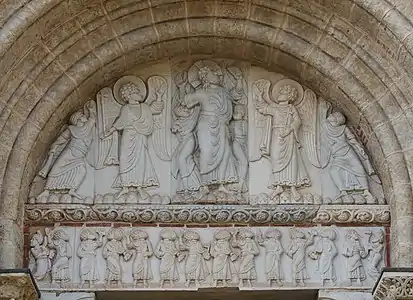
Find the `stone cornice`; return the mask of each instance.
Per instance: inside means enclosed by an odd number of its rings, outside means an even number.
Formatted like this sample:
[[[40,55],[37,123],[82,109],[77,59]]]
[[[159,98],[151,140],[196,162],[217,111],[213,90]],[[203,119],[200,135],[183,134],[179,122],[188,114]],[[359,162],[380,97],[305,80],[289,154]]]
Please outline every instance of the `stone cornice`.
[[[373,290],[373,294],[374,300],[380,300],[413,299],[413,268],[387,268],[382,271],[382,273]]]
[[[251,206],[247,205],[107,205],[103,204],[95,205],[67,204],[69,205],[57,204],[35,205],[27,204],[25,212],[26,224],[48,224],[62,222],[85,222],[94,221],[144,223],[168,223],[223,224],[227,223],[244,224],[273,224],[277,225],[290,224],[373,224],[386,225],[390,223],[390,209],[388,205],[270,205]]]

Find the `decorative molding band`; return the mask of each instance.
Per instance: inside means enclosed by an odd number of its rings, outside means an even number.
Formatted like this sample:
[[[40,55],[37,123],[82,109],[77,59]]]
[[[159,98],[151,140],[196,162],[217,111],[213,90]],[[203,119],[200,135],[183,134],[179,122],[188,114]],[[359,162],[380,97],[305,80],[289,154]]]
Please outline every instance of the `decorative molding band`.
[[[25,211],[26,224],[47,224],[63,222],[86,222],[95,221],[141,223],[170,223],[223,224],[227,223],[248,224],[313,224],[375,224],[386,225],[390,223],[390,209],[388,205],[264,205],[260,206],[238,205],[102,205],[60,204],[32,205],[28,204]]]
[[[374,300],[380,300],[413,299],[413,269],[411,268],[406,269],[402,268],[387,268],[383,270],[383,271],[373,291],[373,296]]]
[[[38,300],[40,297],[40,292],[38,289],[33,277],[28,269],[0,269],[0,299],[32,300]]]

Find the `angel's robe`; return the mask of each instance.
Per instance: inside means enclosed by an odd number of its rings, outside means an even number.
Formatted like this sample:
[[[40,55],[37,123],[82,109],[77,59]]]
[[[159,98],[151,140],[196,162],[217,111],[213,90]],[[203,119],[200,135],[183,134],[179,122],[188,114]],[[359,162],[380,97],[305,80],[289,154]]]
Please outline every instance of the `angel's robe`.
[[[232,183],[238,181],[234,158],[231,150],[229,124],[232,117],[232,104],[231,97],[223,87],[212,85],[205,89],[201,89],[196,92],[186,96],[185,102],[191,104],[196,103],[200,105],[201,109],[196,130],[199,144],[200,154],[200,172],[203,185]]]
[[[55,162],[48,176],[45,189],[48,190],[64,190],[77,189],[83,181],[87,172],[85,159],[92,142],[95,121],[93,118],[89,118],[85,124],[81,125],[70,125],[61,135],[55,143],[62,143],[62,140],[69,140],[67,147],[65,147]]]
[[[292,104],[284,105],[273,104],[263,108],[263,114],[272,115],[271,128],[271,134],[265,132],[263,137],[267,137],[263,142],[261,150],[265,154],[269,153],[272,165],[272,175],[269,184],[270,189],[278,186],[293,186],[297,187],[309,185],[310,181],[305,168],[299,148],[298,138],[296,134],[301,124],[300,118],[296,108]],[[286,136],[282,138],[282,133],[292,131]]]
[[[153,113],[160,113],[163,107],[150,106],[144,103],[126,104],[122,108],[119,116],[113,125],[117,130],[122,131],[122,135],[120,144],[119,171],[119,175],[116,179],[113,185],[114,188],[125,187],[138,187],[140,188],[154,186],[158,186],[159,182],[148,151],[148,136],[152,134],[154,125],[153,118]]]
[[[333,126],[327,119],[322,126],[322,132],[325,144],[328,148],[329,162],[330,174],[339,191],[362,190],[368,190],[368,175],[363,164],[365,162],[367,170],[372,173],[372,168],[367,158],[362,161],[354,149],[351,144],[356,144],[357,142],[355,137],[345,125]]]

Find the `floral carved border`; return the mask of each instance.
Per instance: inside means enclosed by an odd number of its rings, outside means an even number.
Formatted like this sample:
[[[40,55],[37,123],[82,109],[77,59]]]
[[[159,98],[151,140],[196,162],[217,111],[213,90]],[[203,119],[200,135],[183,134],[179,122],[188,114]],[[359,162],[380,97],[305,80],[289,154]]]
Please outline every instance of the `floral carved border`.
[[[245,224],[272,224],[276,225],[291,224],[375,224],[386,225],[390,223],[390,210],[389,205],[274,205],[251,206],[247,205],[87,205],[73,204],[65,205],[57,204],[35,205],[27,204],[25,211],[25,221],[29,224],[43,224],[65,222],[94,222],[98,221],[115,222],[142,223],[220,224],[230,223]]]
[[[385,300],[408,299],[413,299],[413,269],[396,269],[388,268],[389,271],[384,270],[373,291],[373,296],[374,300],[380,300],[387,299]]]

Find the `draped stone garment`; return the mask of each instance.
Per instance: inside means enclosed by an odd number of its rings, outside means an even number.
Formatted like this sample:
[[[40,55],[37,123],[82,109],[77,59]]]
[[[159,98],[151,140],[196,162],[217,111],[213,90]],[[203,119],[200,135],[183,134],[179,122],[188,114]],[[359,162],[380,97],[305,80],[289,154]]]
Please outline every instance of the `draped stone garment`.
[[[99,275],[98,268],[97,264],[96,251],[98,247],[98,242],[91,240],[87,240],[81,242],[77,251],[77,254],[80,258],[80,274],[81,280],[88,281],[95,281],[99,279]]]
[[[259,249],[254,240],[250,239],[247,239],[243,241],[238,241],[238,246],[241,250],[240,264],[239,269],[239,278],[247,280],[255,280],[257,277],[255,262],[255,256],[259,254]]]
[[[152,255],[152,250],[147,240],[139,240],[132,243],[135,250],[135,256],[132,267],[133,272],[133,276],[135,280],[149,280],[153,278],[149,257],[148,256]]]
[[[212,272],[213,272],[212,276],[214,280],[231,280],[232,276],[235,272],[235,267],[233,263],[230,259],[230,254],[233,253],[228,240],[215,240],[211,248],[211,256],[213,257],[212,268]]]
[[[168,280],[175,281],[179,279],[178,271],[177,266],[177,257],[178,251],[176,243],[174,241],[166,240],[162,240],[158,245],[156,249],[156,255],[161,258],[160,267],[160,280]]]
[[[78,188],[86,175],[86,161],[85,159],[92,142],[95,121],[90,117],[87,122],[82,126],[70,125],[67,130],[63,135],[67,135],[70,139],[68,144],[64,149],[57,159],[48,175],[45,189],[50,190],[69,190]]]
[[[113,126],[118,130],[123,130],[120,145],[120,162],[119,175],[112,186],[116,188],[123,187],[143,187],[158,186],[159,182],[148,151],[148,137],[153,131],[153,117],[151,109],[148,105],[144,103],[138,104],[127,104],[122,107],[120,114]]]

